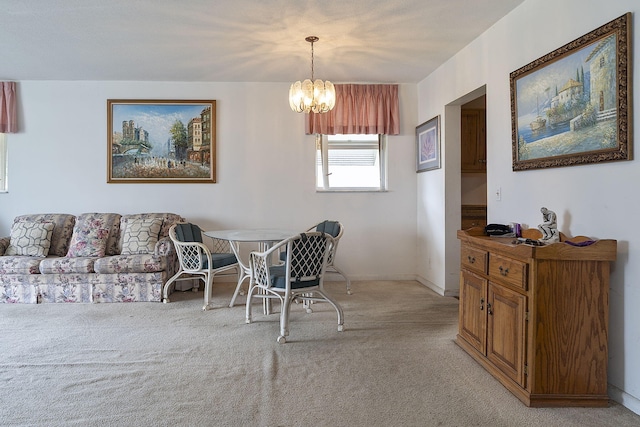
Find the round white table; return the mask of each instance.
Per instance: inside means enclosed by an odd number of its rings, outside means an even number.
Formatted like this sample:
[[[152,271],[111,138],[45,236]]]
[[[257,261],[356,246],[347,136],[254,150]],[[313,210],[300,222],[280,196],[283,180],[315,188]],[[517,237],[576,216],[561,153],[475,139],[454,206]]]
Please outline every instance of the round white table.
[[[204,234],[210,238],[226,240],[229,241],[231,249],[236,257],[241,270],[239,273],[238,282],[229,307],[233,307],[235,300],[240,292],[242,284],[246,278],[250,277],[250,268],[248,264],[248,260],[244,261],[241,256],[239,243],[259,243],[259,251],[264,251],[270,248],[272,244],[276,243],[300,233],[300,231],[281,229],[230,229],[228,230],[221,230],[205,231]]]

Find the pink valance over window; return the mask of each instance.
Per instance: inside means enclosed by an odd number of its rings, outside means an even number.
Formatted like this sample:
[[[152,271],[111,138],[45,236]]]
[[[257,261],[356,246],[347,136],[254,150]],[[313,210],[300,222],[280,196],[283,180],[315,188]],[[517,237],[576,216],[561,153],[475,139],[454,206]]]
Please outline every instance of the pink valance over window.
[[[17,132],[17,117],[16,82],[0,82],[0,133],[13,133]]]
[[[336,96],[336,103],[334,108],[326,113],[309,113],[306,124],[306,134],[380,134],[395,135],[399,134],[399,116],[398,85],[362,84],[335,84]]]

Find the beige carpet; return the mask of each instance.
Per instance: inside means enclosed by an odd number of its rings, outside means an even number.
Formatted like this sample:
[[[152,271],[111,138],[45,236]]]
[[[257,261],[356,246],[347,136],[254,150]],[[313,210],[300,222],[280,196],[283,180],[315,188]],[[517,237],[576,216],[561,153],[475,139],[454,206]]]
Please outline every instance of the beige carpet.
[[[10,305],[0,304],[0,424],[7,426],[499,426],[640,426],[640,416],[615,403],[603,409],[534,409],[525,407],[452,342],[457,330],[457,299],[441,297],[415,282],[359,282],[353,284],[354,296],[346,295],[343,283],[333,282],[327,285],[345,310],[345,332],[337,333],[336,316],[329,304],[316,304],[314,313],[308,314],[299,306],[293,307],[290,340],[284,345],[277,344],[278,314],[266,318],[256,306],[253,324],[245,325],[244,306],[226,307],[233,290],[233,284],[216,285],[213,311],[201,312],[202,293],[174,293],[171,303]]]

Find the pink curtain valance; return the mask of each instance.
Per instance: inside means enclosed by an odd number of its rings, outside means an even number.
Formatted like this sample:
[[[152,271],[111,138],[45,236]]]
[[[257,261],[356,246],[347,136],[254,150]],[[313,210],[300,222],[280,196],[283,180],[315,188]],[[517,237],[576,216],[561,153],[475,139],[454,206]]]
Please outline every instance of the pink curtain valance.
[[[398,85],[360,84],[335,84],[336,102],[334,109],[326,113],[309,113],[306,123],[306,134],[380,134],[395,135],[399,134],[399,116]]]
[[[16,82],[0,82],[0,133],[13,133],[17,132],[17,117]]]

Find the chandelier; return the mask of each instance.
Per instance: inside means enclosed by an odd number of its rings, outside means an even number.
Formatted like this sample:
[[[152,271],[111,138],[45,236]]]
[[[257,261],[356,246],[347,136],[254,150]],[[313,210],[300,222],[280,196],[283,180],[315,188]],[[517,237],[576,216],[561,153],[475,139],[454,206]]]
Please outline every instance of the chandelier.
[[[324,82],[320,79],[314,80],[314,57],[313,44],[320,39],[315,36],[309,36],[304,39],[311,44],[311,79],[307,79],[303,81],[297,81],[291,85],[289,93],[289,101],[292,110],[299,113],[302,112],[307,113],[311,112],[318,113],[324,113],[330,111],[335,105],[335,89],[333,84],[329,81]]]

